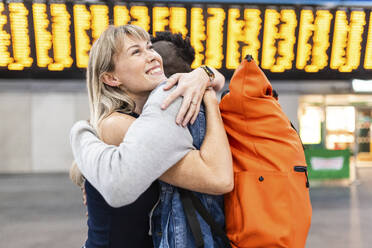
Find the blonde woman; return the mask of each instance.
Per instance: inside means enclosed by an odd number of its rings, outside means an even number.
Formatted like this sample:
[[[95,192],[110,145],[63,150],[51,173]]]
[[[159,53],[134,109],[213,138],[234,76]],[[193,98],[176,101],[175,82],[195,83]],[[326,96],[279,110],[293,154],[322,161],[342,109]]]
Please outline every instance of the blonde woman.
[[[156,179],[160,179],[171,184],[192,190],[212,194],[222,194],[232,190],[233,185],[231,156],[227,139],[219,113],[217,98],[213,90],[207,90],[204,95],[204,102],[206,107],[207,131],[201,150],[196,150],[192,145],[192,138],[186,126],[188,119],[195,120],[203,94],[199,94],[211,80],[203,69],[199,68],[188,74],[177,75],[164,86],[162,82],[166,80],[163,70],[161,57],[153,50],[147,33],[141,28],[129,25],[118,27],[109,27],[95,43],[91,49],[87,74],[87,82],[91,114],[91,127],[85,121],[75,124],[71,132],[71,142],[76,162],[86,179],[87,202],[89,216],[88,223],[89,229],[86,247],[152,247],[152,241],[149,233],[149,215],[158,200],[158,186]],[[166,91],[162,88],[169,88],[178,80],[179,86]],[[216,75],[216,81],[225,79],[214,70]],[[183,95],[183,104],[181,99],[178,95]],[[101,141],[97,139],[96,135],[100,137]],[[187,83],[185,87],[182,81]]]

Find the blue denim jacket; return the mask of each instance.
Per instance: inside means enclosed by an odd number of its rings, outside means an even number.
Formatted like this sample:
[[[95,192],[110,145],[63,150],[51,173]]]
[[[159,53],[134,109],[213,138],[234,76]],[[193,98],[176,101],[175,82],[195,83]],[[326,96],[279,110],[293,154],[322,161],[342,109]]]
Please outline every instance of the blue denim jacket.
[[[178,188],[166,183],[160,181],[160,198],[158,204],[155,209],[152,216],[152,233],[155,248],[196,248],[193,236],[187,222],[186,218],[180,198]],[[222,227],[224,227],[225,223],[223,203],[223,196],[218,196],[199,193],[194,192],[204,205],[216,222]],[[196,121],[195,121],[193,125],[189,125],[189,129],[193,139],[194,146],[199,150],[205,135],[206,129],[206,123],[204,107],[202,106]],[[197,214],[203,236],[205,248],[211,248],[224,247],[219,237],[213,237],[212,233],[208,224]]]

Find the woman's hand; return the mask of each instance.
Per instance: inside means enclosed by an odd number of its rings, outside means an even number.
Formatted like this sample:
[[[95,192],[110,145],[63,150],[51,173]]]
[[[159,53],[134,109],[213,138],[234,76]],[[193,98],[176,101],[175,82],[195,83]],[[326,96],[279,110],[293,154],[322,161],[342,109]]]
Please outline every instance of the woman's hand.
[[[166,109],[178,96],[183,96],[183,101],[180,109],[176,118],[176,123],[181,124],[185,127],[189,122],[194,123],[196,119],[200,109],[201,102],[203,98],[204,93],[207,87],[211,86],[217,91],[221,89],[225,83],[225,79],[223,75],[214,69],[212,69],[215,74],[215,78],[212,83],[205,71],[201,68],[198,68],[188,73],[177,73],[173,75],[168,79],[167,83],[164,88],[164,90],[168,90],[178,83],[177,89],[170,94],[165,100],[162,105],[162,109]]]
[[[199,112],[201,103],[203,96],[205,90],[210,83],[209,78],[202,68],[198,68],[189,73],[177,73],[173,75],[168,79],[167,83],[164,88],[164,90],[171,89],[174,85],[178,83],[177,88],[167,97],[163,103],[162,109],[166,109],[174,100],[180,96],[183,96],[182,104],[176,118],[176,122],[179,126],[181,124],[185,127],[191,119],[191,124],[195,121]]]

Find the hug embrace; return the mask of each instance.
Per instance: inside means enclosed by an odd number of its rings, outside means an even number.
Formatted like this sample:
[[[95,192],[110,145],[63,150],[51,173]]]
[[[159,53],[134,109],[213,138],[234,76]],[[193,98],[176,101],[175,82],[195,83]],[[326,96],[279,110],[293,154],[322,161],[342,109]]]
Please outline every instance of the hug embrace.
[[[84,178],[83,186],[86,193],[88,213],[88,236],[85,248],[106,247],[115,248],[126,247],[304,247],[311,219],[311,206],[309,198],[306,164],[300,139],[281,109],[273,94],[271,85],[251,58],[247,57],[236,71],[230,83],[230,90],[219,103],[216,94],[224,86],[225,80],[223,75],[213,68],[204,66],[191,70],[194,52],[188,40],[179,35],[160,33],[151,41],[149,34],[141,28],[133,25],[109,26],[94,44],[90,52],[87,73],[87,85],[90,107],[90,121],[80,121],[72,127],[70,139],[77,168],[72,168],[75,174],[81,173]]]

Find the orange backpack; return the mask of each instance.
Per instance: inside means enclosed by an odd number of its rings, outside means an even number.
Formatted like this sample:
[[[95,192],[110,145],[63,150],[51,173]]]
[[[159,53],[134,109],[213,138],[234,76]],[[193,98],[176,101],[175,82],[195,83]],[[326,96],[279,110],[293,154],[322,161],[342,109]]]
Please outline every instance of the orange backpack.
[[[272,95],[272,87],[265,75],[253,60],[251,56],[247,57],[236,70],[230,82],[230,91],[220,102],[221,113],[228,136],[233,157],[234,175],[235,186],[233,191],[225,196],[226,233],[234,247],[244,248],[253,247],[281,247],[300,248],[305,247],[306,240],[311,221],[312,210],[309,196],[306,161],[301,141],[276,99]]]

